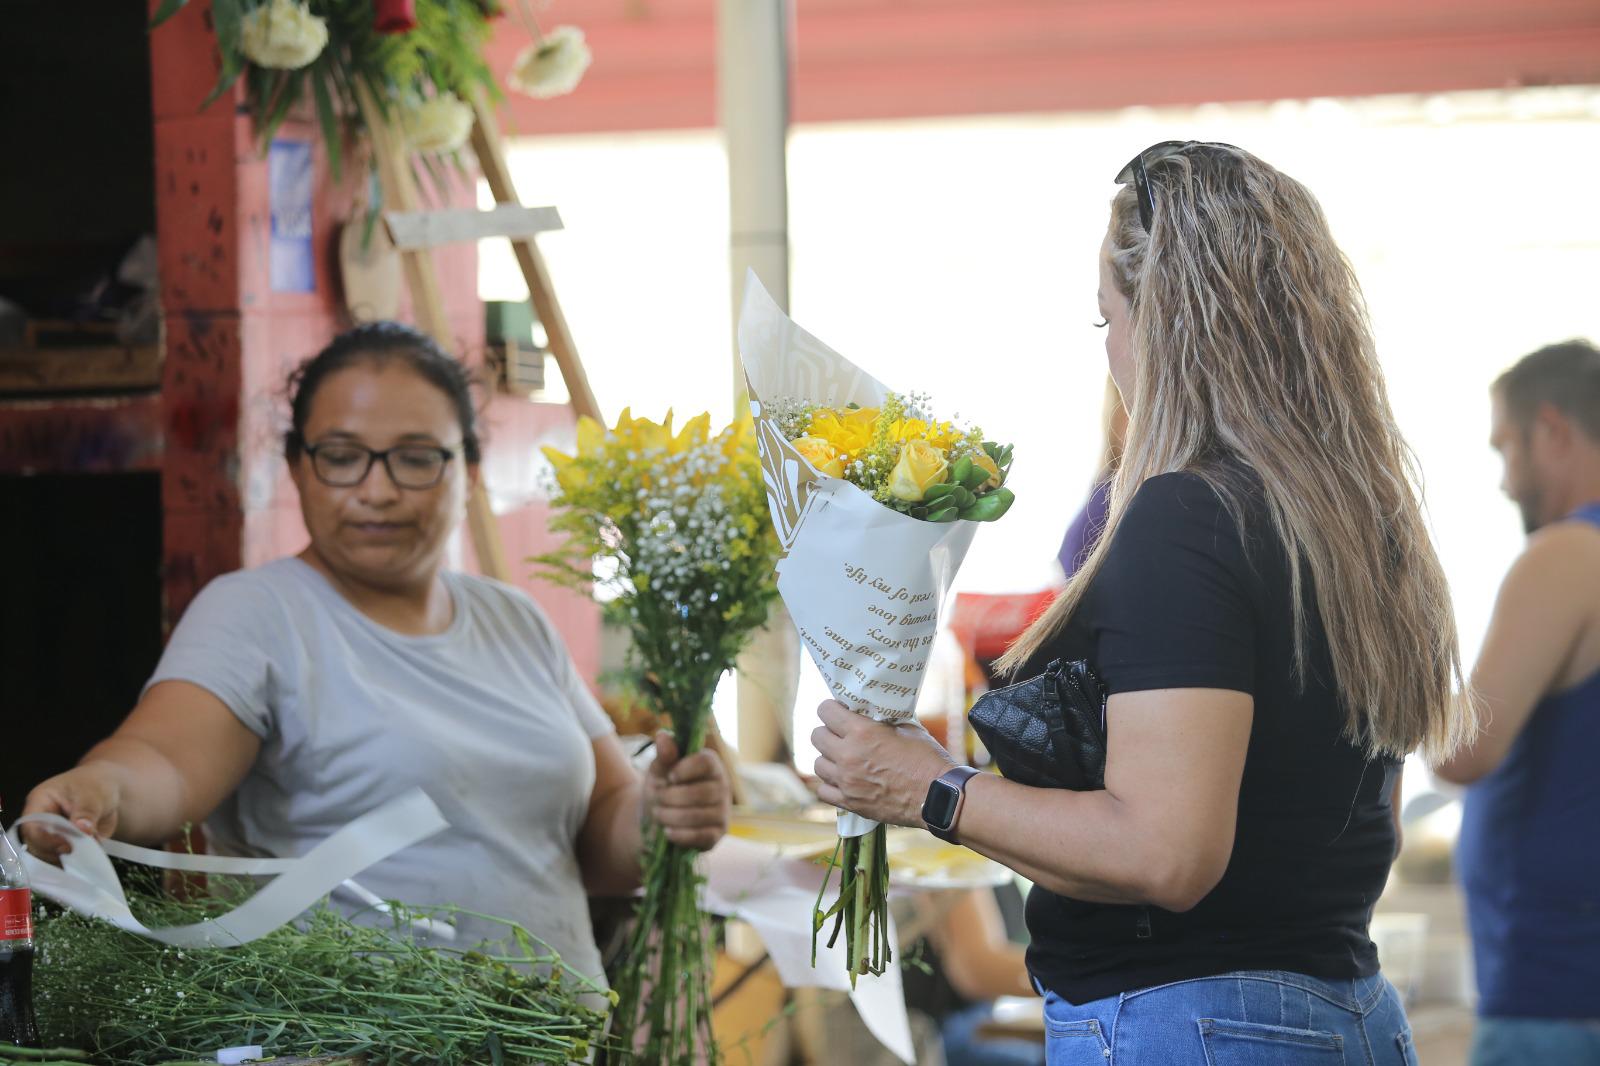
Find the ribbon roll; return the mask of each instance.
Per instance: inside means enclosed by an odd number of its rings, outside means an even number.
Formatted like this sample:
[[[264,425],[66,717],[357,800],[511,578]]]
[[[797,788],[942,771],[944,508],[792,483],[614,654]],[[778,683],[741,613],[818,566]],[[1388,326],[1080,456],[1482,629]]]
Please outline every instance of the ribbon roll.
[[[20,817],[7,833],[22,856],[33,890],[78,913],[106,920],[120,928],[179,948],[233,947],[259,938],[286,924],[342,885],[369,904],[377,898],[351,880],[355,874],[448,827],[448,823],[432,800],[419,789],[413,789],[345,825],[298,859],[257,859],[171,853],[110,841],[101,842],[55,814],[38,814]],[[220,916],[188,925],[149,929],[134,917],[119,879],[108,855],[162,869],[241,876],[274,876],[274,880],[236,908]],[[20,826],[29,823],[47,825],[72,841],[72,851],[62,855],[59,868],[32,855],[21,845]],[[412,924],[445,938],[454,935],[452,926],[421,918]]]

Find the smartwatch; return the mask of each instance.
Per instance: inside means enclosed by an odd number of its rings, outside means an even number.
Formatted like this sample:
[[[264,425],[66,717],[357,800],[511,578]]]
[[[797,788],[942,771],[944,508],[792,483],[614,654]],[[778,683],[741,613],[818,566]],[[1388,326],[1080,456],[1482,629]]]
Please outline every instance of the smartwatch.
[[[957,766],[951,768],[930,784],[922,809],[921,816],[927,830],[936,837],[951,843],[957,843],[954,831],[964,799],[966,785],[979,770],[969,766]]]

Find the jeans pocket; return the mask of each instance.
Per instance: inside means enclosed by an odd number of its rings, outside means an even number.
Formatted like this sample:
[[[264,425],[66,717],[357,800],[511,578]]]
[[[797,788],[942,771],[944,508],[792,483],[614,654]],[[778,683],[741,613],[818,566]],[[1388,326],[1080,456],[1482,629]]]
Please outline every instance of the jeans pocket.
[[[1103,1066],[1110,1058],[1111,1052],[1097,1019],[1057,1021],[1046,1015],[1046,1066]]]
[[[1396,1044],[1399,1051],[1402,1066],[1419,1066],[1413,1042],[1411,1030],[1407,1029],[1396,1035]]]
[[[1339,1034],[1238,1021],[1202,1018],[1198,1022],[1208,1066],[1265,1066],[1269,1064],[1292,1063],[1298,1066],[1345,1066],[1343,1039]]]

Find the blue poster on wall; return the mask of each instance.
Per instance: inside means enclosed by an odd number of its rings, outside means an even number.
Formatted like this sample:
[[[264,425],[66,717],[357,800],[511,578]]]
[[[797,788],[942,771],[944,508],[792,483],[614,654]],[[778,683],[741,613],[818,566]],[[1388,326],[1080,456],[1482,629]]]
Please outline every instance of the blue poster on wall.
[[[269,186],[271,225],[270,248],[270,282],[273,292],[309,293],[315,291],[315,277],[312,234],[313,167],[310,142],[275,139],[269,150]]]

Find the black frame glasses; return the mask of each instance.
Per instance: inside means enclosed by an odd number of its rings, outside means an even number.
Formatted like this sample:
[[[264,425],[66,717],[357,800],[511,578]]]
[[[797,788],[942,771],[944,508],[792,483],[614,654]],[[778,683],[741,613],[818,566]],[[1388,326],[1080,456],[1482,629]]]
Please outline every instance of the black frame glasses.
[[[1137,199],[1139,219],[1146,233],[1151,233],[1154,211],[1154,203],[1147,168],[1163,159],[1186,152],[1194,147],[1215,148],[1236,152],[1242,151],[1235,146],[1220,142],[1181,141],[1169,140],[1152,145],[1140,152],[1117,173],[1115,183],[1119,185],[1134,184]]]
[[[329,487],[342,488],[355,487],[365,481],[375,463],[381,460],[392,483],[403,489],[430,489],[440,482],[456,452],[443,446],[422,444],[401,444],[382,450],[375,450],[358,443],[340,440],[304,446],[303,451],[310,458],[313,471],[318,480]],[[327,459],[321,458],[332,450],[365,453],[366,461],[359,464],[359,476],[354,475],[355,465],[351,465],[347,470],[330,472],[326,467]],[[419,463],[417,467],[408,468],[404,460],[408,454]],[[401,458],[398,475],[396,464],[391,461],[391,455]],[[431,466],[436,461],[437,469]]]

